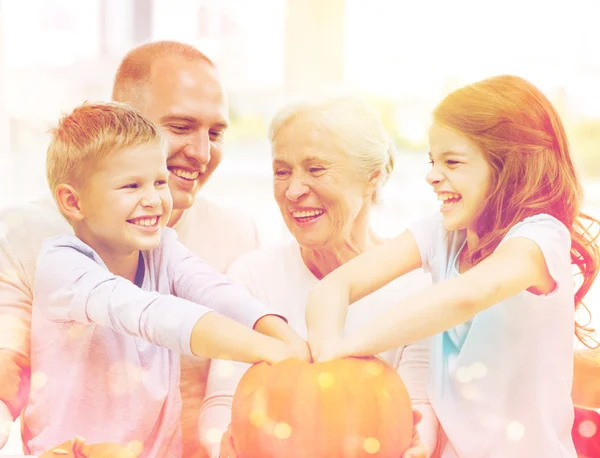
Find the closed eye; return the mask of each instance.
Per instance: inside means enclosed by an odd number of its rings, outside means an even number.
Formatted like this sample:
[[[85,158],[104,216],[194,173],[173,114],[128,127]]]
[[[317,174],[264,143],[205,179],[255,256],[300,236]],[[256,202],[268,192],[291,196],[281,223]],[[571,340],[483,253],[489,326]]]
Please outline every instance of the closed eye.
[[[287,170],[276,170],[275,169],[274,174],[279,177],[284,177],[288,175],[289,175],[290,172]]]
[[[188,131],[189,129],[189,127],[184,125],[169,125],[168,127],[173,131],[176,133],[184,133]]]

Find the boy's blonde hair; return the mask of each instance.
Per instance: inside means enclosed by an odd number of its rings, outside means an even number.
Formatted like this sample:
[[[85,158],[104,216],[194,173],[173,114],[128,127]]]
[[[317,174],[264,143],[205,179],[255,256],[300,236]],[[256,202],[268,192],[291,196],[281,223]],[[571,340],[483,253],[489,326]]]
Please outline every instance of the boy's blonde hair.
[[[127,104],[112,102],[110,103],[84,103],[60,119],[57,128],[50,130],[51,140],[47,152],[46,166],[48,183],[54,197],[59,184],[81,185],[94,171],[102,160],[114,152],[150,143],[155,143],[166,149],[166,145],[155,124]]]

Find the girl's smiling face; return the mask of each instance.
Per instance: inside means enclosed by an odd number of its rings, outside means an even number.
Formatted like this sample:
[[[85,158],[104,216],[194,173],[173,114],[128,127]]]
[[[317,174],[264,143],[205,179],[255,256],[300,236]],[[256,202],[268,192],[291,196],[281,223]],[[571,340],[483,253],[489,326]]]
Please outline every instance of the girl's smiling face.
[[[429,155],[432,166],[426,178],[442,203],[440,209],[443,215],[444,223],[447,230],[473,230],[476,219],[485,205],[491,182],[491,169],[483,153],[477,144],[466,136],[453,129],[434,123],[429,132],[429,138],[430,150]]]

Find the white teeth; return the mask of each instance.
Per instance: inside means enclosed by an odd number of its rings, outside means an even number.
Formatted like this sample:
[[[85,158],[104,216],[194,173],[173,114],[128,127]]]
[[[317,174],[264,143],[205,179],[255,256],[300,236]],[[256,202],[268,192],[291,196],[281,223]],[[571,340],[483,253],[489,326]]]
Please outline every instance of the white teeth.
[[[309,211],[292,211],[292,214],[294,218],[310,217],[320,215],[324,213],[324,211],[322,210],[311,210]]]
[[[170,169],[172,173],[179,177],[185,178],[186,179],[193,180],[197,179],[199,175],[198,171],[194,172],[190,172],[186,170],[178,168],[174,168]]]
[[[156,225],[158,221],[158,216],[153,216],[155,217],[145,217],[137,218],[131,221],[133,224],[146,227],[150,227]]]
[[[443,192],[442,192],[437,195],[438,200],[441,200],[446,201],[450,199],[460,199],[461,195],[459,193]]]

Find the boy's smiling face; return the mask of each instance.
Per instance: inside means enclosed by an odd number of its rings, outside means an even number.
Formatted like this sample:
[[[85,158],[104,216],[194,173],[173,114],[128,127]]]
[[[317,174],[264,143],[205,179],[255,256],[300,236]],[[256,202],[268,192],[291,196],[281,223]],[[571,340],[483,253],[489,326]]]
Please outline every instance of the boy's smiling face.
[[[166,226],[172,209],[173,201],[167,184],[169,173],[166,164],[166,150],[157,142],[124,149],[114,152],[102,160],[96,171],[92,173],[81,191],[79,202],[83,218],[77,223],[76,234],[100,254],[126,255],[139,250],[146,250],[154,248],[159,244],[162,230]]]

